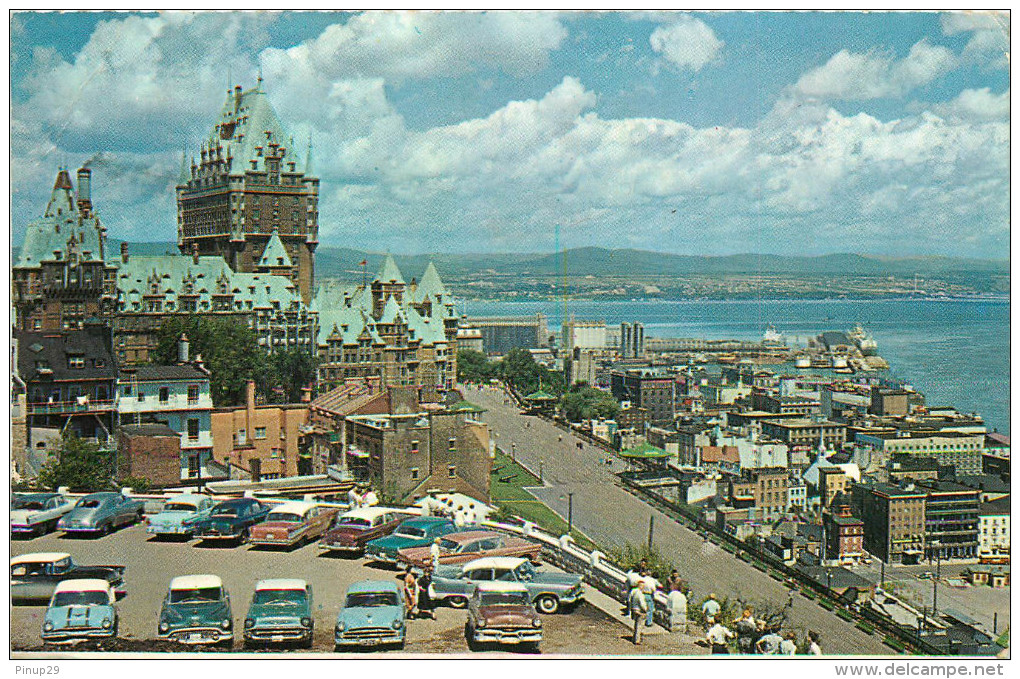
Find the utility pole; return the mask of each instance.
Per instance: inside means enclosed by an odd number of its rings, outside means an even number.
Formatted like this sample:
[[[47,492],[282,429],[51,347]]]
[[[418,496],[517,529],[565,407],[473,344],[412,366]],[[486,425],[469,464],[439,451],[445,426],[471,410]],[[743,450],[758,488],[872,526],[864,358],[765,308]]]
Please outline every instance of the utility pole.
[[[654,515],[650,515],[649,517],[648,538],[647,543],[648,551],[651,552],[653,543],[654,523]]]
[[[543,467],[544,463],[542,459],[540,459],[539,462],[539,481],[541,485],[543,482]]]
[[[572,491],[567,493],[568,499],[568,536],[572,529],[572,499],[573,495]]]

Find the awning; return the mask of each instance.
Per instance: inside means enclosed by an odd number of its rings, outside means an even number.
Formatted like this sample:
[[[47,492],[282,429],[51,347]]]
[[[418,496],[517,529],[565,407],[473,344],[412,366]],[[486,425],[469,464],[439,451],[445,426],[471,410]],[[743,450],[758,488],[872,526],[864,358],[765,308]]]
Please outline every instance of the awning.
[[[353,448],[347,449],[347,455],[352,457],[359,458],[368,458],[370,453]]]

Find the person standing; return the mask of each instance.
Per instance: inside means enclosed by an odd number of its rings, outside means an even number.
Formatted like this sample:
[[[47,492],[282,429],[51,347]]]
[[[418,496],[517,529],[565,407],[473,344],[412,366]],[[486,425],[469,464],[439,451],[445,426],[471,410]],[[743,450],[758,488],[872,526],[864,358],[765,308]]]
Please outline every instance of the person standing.
[[[728,644],[728,640],[734,637],[734,634],[720,622],[715,622],[713,617],[710,621],[711,626],[706,635],[706,639],[711,647],[711,652],[713,655],[720,654],[729,654]]]
[[[628,599],[628,605],[633,623],[633,642],[636,646],[641,644],[643,622],[647,613],[647,601],[640,587],[641,581],[639,580],[633,584]]]
[[[645,597],[647,605],[645,627],[652,627],[654,620],[654,613],[655,607],[654,596],[655,592],[658,587],[658,582],[649,571],[645,570],[641,572],[641,578],[639,582],[639,586]]]
[[[775,629],[767,629],[764,621],[759,620],[759,627],[762,632],[762,636],[756,641],[755,647],[758,653],[764,655],[776,655],[780,653],[783,638],[779,635]]]
[[[792,631],[788,631],[785,636],[779,647],[779,654],[785,656],[793,656],[797,653],[796,633]]]
[[[432,568],[431,563],[425,565],[422,576],[418,578],[419,590],[419,598],[418,605],[421,616],[435,620],[434,603],[431,598],[429,592],[429,587],[432,577]]]
[[[347,497],[347,501],[351,509],[358,509],[361,505],[361,497],[356,486],[353,486],[348,492]]]
[[[671,592],[675,589],[682,590],[684,584],[677,569],[673,569],[666,581],[665,586],[666,591]]]
[[[737,634],[738,644],[738,648],[741,654],[751,654],[754,649],[754,643],[757,630],[757,625],[753,617],[752,609],[748,607],[743,612],[742,616],[738,619],[734,621]]]
[[[441,538],[436,537],[430,547],[430,562],[433,573],[437,571],[440,564],[441,551],[440,546]]]
[[[363,497],[362,502],[362,506],[367,507],[376,506],[380,503],[377,495],[373,489],[369,488]]]
[[[711,593],[708,598],[703,604],[701,609],[706,621],[715,619],[718,615],[721,609],[721,607],[716,597],[716,593]]]
[[[814,631],[809,631],[808,636],[809,643],[808,652],[809,655],[821,656],[823,653],[820,644],[820,634]]]
[[[404,592],[405,610],[407,619],[412,619],[417,617],[419,609],[420,586],[410,566],[407,567],[404,577]]]
[[[680,585],[674,585],[668,596],[670,620],[670,630],[674,632],[679,631],[686,633],[687,629],[687,615],[688,601],[687,597],[683,592]]]

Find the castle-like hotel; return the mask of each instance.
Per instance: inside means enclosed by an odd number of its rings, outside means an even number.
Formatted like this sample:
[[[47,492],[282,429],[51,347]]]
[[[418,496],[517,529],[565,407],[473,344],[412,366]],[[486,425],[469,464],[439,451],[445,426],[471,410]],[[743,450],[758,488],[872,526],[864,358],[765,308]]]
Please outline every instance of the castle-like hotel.
[[[200,143],[197,156],[183,156],[176,193],[179,255],[142,256],[131,253],[127,242],[113,251],[91,197],[92,170],[78,169],[76,188],[67,169],[60,169],[42,217],[30,223],[13,272],[14,326],[22,331],[56,333],[81,327],[96,318],[112,328],[113,354],[120,366],[145,364],[157,344],[160,326],[176,315],[234,318],[251,328],[267,352],[296,348],[319,356],[319,389],[324,392],[351,377],[378,377],[385,386],[413,386],[430,393],[452,389],[456,378],[457,316],[454,301],[431,263],[420,278],[406,282],[390,256],[373,280],[347,289],[327,282],[316,291],[314,262],[319,230],[319,180],[314,173],[311,143],[300,153],[262,90],[261,78],[255,88],[229,90],[222,110],[207,139]]]

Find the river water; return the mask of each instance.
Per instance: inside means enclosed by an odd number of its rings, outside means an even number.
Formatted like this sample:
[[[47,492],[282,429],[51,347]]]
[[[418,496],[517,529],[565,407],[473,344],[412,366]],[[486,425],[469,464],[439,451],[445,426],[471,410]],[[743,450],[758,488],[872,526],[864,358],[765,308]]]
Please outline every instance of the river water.
[[[984,416],[987,426],[1008,434],[1010,427],[1010,308],[1007,300],[940,300],[904,299],[871,301],[835,300],[672,301],[654,300],[614,301],[569,300],[565,312],[579,320],[603,320],[611,327],[625,321],[644,323],[646,337],[682,337],[760,340],[767,326],[772,325],[792,344],[805,344],[808,338],[826,330],[846,330],[860,323],[878,343],[878,353],[890,363],[890,375],[900,378],[925,394],[930,405],[952,405],[964,412],[976,412]],[[550,331],[558,330],[565,313],[562,300],[518,302],[462,302],[460,312],[470,316],[547,314]]]

